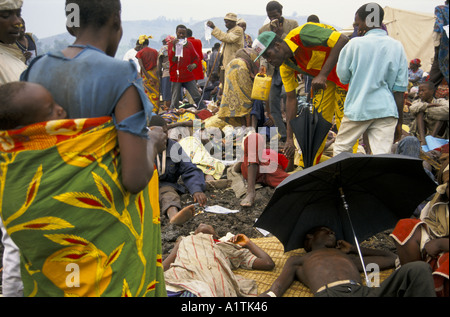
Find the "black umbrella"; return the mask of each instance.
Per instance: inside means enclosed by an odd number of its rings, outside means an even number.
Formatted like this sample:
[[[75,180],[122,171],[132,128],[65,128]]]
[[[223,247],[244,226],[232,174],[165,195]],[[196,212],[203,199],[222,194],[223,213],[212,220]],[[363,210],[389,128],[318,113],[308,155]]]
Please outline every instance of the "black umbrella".
[[[421,160],[399,155],[370,155],[342,153],[324,162],[293,174],[286,178],[276,189],[267,206],[255,224],[255,227],[265,229],[277,237],[284,246],[285,252],[304,247],[304,237],[308,230],[316,226],[326,226],[332,229],[336,234],[337,239],[349,241],[360,239],[362,241],[380,232],[394,227],[400,218],[409,218],[420,203],[435,192],[436,184],[424,171]]]
[[[298,116],[290,121],[293,132],[299,144],[302,153],[304,165],[305,168],[313,166],[315,157],[319,149],[331,128],[332,124],[323,118],[321,114],[317,111],[316,107],[306,103],[303,107],[302,105]]]

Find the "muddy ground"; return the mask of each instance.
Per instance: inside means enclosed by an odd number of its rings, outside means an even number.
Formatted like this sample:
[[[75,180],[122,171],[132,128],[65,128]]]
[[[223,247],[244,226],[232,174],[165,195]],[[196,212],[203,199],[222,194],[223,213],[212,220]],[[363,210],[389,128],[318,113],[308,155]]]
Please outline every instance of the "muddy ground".
[[[264,237],[253,225],[264,209],[272,196],[275,189],[268,187],[264,187],[256,190],[256,198],[254,206],[250,207],[241,207],[240,202],[241,198],[237,198],[231,188],[222,190],[212,189],[207,189],[206,194],[208,198],[208,206],[218,205],[233,210],[241,210],[237,213],[233,214],[222,215],[207,213],[203,213],[190,220],[182,226],[171,225],[166,217],[161,216],[162,230],[162,239],[163,259],[169,254],[179,236],[183,236],[188,235],[196,229],[199,224],[205,223],[213,226],[219,236],[223,236],[230,232],[234,234],[241,233],[246,235],[250,238],[259,238]],[[393,228],[379,233],[363,242],[360,241],[362,246],[378,249],[388,250],[395,253],[396,251],[393,241],[389,236],[393,229]],[[182,207],[186,206],[192,203],[192,197],[186,194],[182,196]],[[413,119],[410,113],[404,113],[404,124],[409,125]]]
[[[269,187],[265,187],[257,189],[255,203],[253,207],[240,207],[240,200],[231,189],[217,190],[211,189],[207,189],[206,194],[208,198],[208,206],[218,205],[233,210],[240,210],[236,213],[223,215],[205,212],[199,214],[181,226],[171,225],[166,217],[161,217],[162,229],[162,239],[163,259],[169,254],[179,236],[183,236],[188,235],[196,229],[199,224],[203,223],[208,224],[213,226],[220,237],[225,235],[229,232],[234,234],[241,233],[246,235],[250,238],[260,238],[265,236],[253,226],[257,218],[259,217],[273,195],[274,189]],[[392,239],[388,236],[393,229],[389,229],[380,233],[369,239],[361,243],[366,247],[388,250],[395,252],[395,247]],[[182,206],[192,203],[192,199],[190,195],[182,195]]]

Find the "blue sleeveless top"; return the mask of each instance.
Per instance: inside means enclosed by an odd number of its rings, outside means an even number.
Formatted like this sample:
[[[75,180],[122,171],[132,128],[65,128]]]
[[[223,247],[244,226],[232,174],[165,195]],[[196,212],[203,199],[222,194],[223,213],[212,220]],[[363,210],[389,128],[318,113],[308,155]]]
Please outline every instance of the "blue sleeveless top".
[[[145,93],[142,80],[138,75],[135,64],[131,61],[126,61],[115,59],[107,55],[103,51],[91,46],[80,46],[75,45],[71,46],[84,48],[74,59],[66,58],[61,52],[49,53],[35,59],[22,75],[21,80],[40,84],[47,88],[53,96],[54,100],[66,110],[69,118],[89,118],[107,116],[112,116],[118,130],[124,131],[147,138],[147,126],[152,115],[153,107]],[[136,87],[143,105],[143,110],[131,116],[117,124],[115,118],[114,113],[117,103],[123,94],[130,86]]]

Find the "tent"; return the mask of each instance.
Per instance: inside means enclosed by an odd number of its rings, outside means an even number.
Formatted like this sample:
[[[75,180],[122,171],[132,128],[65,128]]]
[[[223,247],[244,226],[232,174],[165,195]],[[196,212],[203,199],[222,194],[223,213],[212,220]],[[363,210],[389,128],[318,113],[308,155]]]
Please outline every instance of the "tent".
[[[435,20],[434,14],[429,14],[403,10],[389,7],[385,7],[385,17],[383,23],[386,25],[389,35],[393,38],[400,41],[404,46],[408,61],[418,57],[422,62],[422,69],[426,72],[430,71],[434,56],[434,46],[432,36]],[[339,31],[348,36],[353,33],[353,27],[350,26]]]
[[[384,23],[388,30],[390,36],[398,40],[403,44],[408,60],[419,58],[422,62],[422,69],[426,72],[430,71],[434,56],[434,45],[432,36],[434,27],[435,19],[434,14],[428,14],[402,10],[385,7],[385,16]]]

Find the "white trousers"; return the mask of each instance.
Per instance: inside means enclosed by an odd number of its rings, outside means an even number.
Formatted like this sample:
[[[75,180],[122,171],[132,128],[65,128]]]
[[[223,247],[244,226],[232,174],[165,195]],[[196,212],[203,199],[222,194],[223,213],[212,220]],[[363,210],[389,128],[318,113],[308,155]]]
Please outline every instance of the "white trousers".
[[[390,154],[394,139],[396,127],[398,122],[398,118],[391,117],[376,119],[365,121],[351,121],[344,115],[335,142],[333,155],[335,156],[342,152],[353,152],[353,147],[356,141],[366,132],[368,137],[369,143],[373,155],[382,154]]]
[[[0,216],[0,228],[2,232],[2,243],[4,247],[3,259],[2,290],[2,296],[7,297],[23,297],[23,283],[21,278],[20,265],[20,254],[18,248],[7,233]]]

